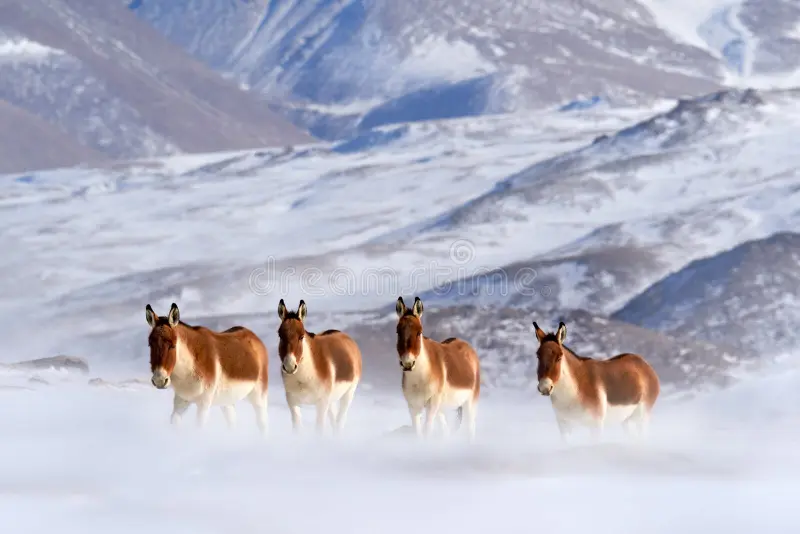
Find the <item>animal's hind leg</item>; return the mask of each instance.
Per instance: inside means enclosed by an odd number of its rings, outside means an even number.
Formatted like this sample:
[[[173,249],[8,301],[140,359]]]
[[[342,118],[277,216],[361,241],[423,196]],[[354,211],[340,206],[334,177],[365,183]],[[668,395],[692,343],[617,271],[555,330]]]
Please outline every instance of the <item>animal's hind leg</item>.
[[[627,435],[638,439],[642,439],[645,437],[648,424],[649,414],[647,409],[643,403],[640,403],[629,417],[622,423]]]
[[[439,411],[437,417],[441,425],[443,437],[450,437],[450,430],[445,413],[443,411]]]
[[[464,405],[464,416],[466,417],[468,436],[469,442],[475,442],[476,432],[477,407],[478,401],[474,398],[470,398]]]
[[[336,422],[338,413],[335,408],[335,404],[331,403],[329,407],[328,414],[329,422],[335,434],[337,431]]]
[[[208,417],[211,406],[212,397],[210,393],[200,398],[196,403],[197,411],[196,421],[199,428],[204,428],[207,422]]]
[[[229,429],[234,429],[236,426],[236,411],[234,405],[228,405],[220,407],[223,413],[227,423]]]
[[[259,388],[255,388],[249,395],[249,400],[255,411],[256,421],[259,431],[262,435],[266,436],[268,429],[268,416],[267,412],[268,404],[268,395],[267,391],[263,391]]]
[[[336,418],[336,423],[334,427],[336,434],[340,433],[343,429],[347,420],[347,416],[355,394],[358,384],[356,383],[345,392],[339,401],[338,412]]]

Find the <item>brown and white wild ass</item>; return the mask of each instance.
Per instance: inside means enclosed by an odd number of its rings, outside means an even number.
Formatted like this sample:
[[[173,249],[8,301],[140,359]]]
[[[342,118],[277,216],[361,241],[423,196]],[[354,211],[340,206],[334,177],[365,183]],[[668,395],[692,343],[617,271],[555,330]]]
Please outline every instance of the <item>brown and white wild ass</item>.
[[[282,298],[277,309],[281,323],[278,330],[279,340],[278,352],[281,362],[281,374],[292,419],[293,430],[298,433],[302,427],[300,406],[313,404],[317,409],[316,428],[318,433],[324,433],[325,419],[329,417],[334,433],[338,434],[344,427],[349,409],[361,378],[362,360],[360,349],[354,340],[345,333],[337,330],[327,330],[318,334],[305,330],[305,321],[307,314],[307,305],[301,299],[297,311],[288,311]],[[338,411],[333,407],[338,401]]]
[[[536,336],[540,344],[537,353],[538,364],[537,368],[538,390],[541,394],[550,398],[562,438],[566,440],[575,425],[589,426],[595,439],[599,438],[607,422],[622,423],[629,434],[636,426],[641,437],[645,433],[652,408],[660,392],[659,378],[654,370],[639,354],[623,353],[605,360],[600,360],[579,356],[564,345],[566,334],[566,325],[560,321],[557,333],[546,333],[533,321]]]
[[[426,411],[424,434],[429,436],[436,418],[441,422],[445,433],[449,433],[444,413],[440,410],[444,408],[457,409],[457,431],[466,412],[469,440],[474,441],[476,429],[476,417],[481,385],[480,363],[476,352],[470,344],[463,340],[454,337],[438,342],[424,336],[422,323],[423,303],[417,296],[411,309],[407,308],[400,296],[396,301],[397,325],[397,351],[402,371],[402,390],[408,406],[416,436],[424,435],[421,423],[422,411]]]
[[[177,425],[192,403],[197,405],[197,424],[202,427],[205,423],[212,405],[220,406],[230,428],[236,425],[235,403],[246,397],[255,410],[257,426],[264,435],[267,431],[268,377],[268,350],[258,336],[248,329],[241,326],[235,326],[223,332],[216,332],[202,326],[191,326],[181,321],[178,306],[173,302],[166,317],[159,317],[148,303],[146,307],[146,320],[151,329],[148,341],[150,349],[151,382],[158,390],[172,386],[174,393],[173,410],[170,422]]]

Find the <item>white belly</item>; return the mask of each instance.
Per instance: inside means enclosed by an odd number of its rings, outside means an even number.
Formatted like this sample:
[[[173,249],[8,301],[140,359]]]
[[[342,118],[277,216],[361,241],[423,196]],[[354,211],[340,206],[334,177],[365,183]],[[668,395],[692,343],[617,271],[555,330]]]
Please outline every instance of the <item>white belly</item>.
[[[552,402],[553,408],[558,418],[576,424],[590,424],[594,421],[594,417],[591,412],[578,403],[560,403],[551,398]]]
[[[456,389],[445,386],[442,397],[442,408],[456,408],[462,406],[470,399],[473,394],[472,389]]]
[[[624,421],[634,413],[639,405],[637,403],[632,405],[608,405],[606,411],[606,421],[609,423],[621,423]]]
[[[234,404],[244,399],[247,395],[251,393],[256,384],[256,381],[240,381],[221,378],[212,402],[215,405],[229,405]]]

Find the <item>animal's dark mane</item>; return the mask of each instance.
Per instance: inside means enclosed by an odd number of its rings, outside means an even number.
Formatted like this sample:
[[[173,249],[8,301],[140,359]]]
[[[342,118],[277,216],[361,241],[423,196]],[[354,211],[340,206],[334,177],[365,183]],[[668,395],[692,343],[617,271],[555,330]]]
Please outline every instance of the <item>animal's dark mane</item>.
[[[339,331],[341,330],[333,329],[329,329],[319,334],[312,334],[312,336],[316,335],[323,336],[341,332]]]
[[[588,360],[592,360],[593,358],[580,355],[573,350],[565,344],[561,345],[574,356],[578,359],[583,361]],[[558,343],[558,339],[555,333],[547,333],[540,343],[543,344],[549,341]]]
[[[284,317],[284,320],[293,319],[301,320],[298,312],[296,311],[290,311],[286,310]]]
[[[203,326],[191,325],[179,319],[177,326],[181,326],[195,331],[203,328]],[[164,325],[169,325],[169,320],[168,316],[164,316],[158,318],[157,324]]]
[[[340,332],[340,330],[334,329],[328,329],[318,334],[313,332],[306,331],[306,333],[305,333],[308,337],[312,339],[318,336],[325,336]]]
[[[592,360],[593,358],[577,354],[576,352],[566,345],[561,345],[579,360]]]
[[[328,329],[318,334],[310,331],[306,330],[305,335],[312,339],[318,336],[324,336],[340,332],[340,330],[334,329]],[[288,311],[287,309],[283,320],[296,319],[301,321],[298,311]]]

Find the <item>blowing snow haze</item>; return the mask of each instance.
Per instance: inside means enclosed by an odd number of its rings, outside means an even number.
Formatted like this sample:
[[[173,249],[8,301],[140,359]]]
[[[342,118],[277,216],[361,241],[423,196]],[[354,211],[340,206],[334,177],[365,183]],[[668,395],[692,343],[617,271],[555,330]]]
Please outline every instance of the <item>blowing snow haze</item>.
[[[199,532],[405,532],[422,524],[465,532],[518,531],[537,510],[547,510],[557,532],[798,532],[791,501],[800,469],[796,455],[800,376],[800,150],[800,6],[794,1],[640,0],[490,1],[0,0],[0,250],[0,473],[0,523],[12,532]],[[269,442],[257,442],[250,406],[239,406],[239,426],[231,435],[216,408],[203,432],[194,432],[192,411],[177,434],[169,426],[172,395],[151,386],[145,304],[167,311],[176,302],[183,322],[221,330],[240,324],[253,330],[269,349]],[[604,358],[626,351],[642,354],[658,373],[663,391],[654,409],[648,446],[563,447],[549,400],[537,393],[534,320],[549,332],[565,321],[568,347],[584,357]],[[410,423],[400,386],[395,330],[397,297],[424,300],[423,331],[433,339],[462,336],[476,348],[482,366],[475,447],[419,447],[383,438]],[[308,331],[343,330],[359,343],[364,370],[341,441],[291,441],[291,419],[280,378],[277,305],[282,297],[291,308],[308,303]],[[421,486],[444,498],[432,507],[398,507],[398,495],[412,495]],[[320,504],[313,514],[296,509],[298,494]],[[596,497],[575,514],[569,502],[591,491]],[[348,506],[359,521],[336,522]],[[314,409],[302,415],[313,431]]]

